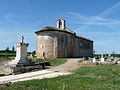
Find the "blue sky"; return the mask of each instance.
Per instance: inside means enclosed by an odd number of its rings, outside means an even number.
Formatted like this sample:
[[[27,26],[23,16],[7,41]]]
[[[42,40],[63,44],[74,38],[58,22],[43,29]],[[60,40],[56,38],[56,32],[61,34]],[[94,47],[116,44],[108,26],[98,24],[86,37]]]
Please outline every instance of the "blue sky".
[[[36,36],[34,32],[39,30],[45,26],[56,26],[56,21],[59,17],[63,17],[66,21],[66,26],[76,32],[79,37],[79,35],[93,40],[94,42],[94,48],[97,52],[98,53],[112,53],[113,51],[116,53],[120,53],[120,4],[120,0],[0,0],[0,50],[5,49],[8,45],[11,49],[11,47],[16,45],[17,44],[15,43],[20,41],[22,34],[25,38],[25,42],[27,42],[30,44],[29,47],[29,51],[32,51],[36,49]]]

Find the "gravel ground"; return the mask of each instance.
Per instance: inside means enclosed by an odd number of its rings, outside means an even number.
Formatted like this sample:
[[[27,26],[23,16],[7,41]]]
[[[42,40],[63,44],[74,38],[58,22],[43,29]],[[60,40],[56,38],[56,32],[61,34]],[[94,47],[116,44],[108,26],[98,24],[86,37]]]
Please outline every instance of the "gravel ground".
[[[1,62],[0,65],[0,75],[4,74],[5,75],[9,74],[9,70],[10,68],[9,67],[5,67],[5,64],[9,63],[6,61],[5,62]]]
[[[68,72],[74,71],[75,70],[79,68],[80,68],[81,64],[80,66],[80,61],[82,61],[82,59],[78,58],[73,59],[75,58],[70,58],[72,59],[67,59],[66,63],[62,64],[58,66],[56,66],[50,67],[50,70],[55,71]]]

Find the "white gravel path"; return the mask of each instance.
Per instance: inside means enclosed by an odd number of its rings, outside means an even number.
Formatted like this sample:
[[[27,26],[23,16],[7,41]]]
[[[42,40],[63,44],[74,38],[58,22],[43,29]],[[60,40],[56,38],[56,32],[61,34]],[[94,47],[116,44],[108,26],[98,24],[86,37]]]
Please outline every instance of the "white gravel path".
[[[71,74],[69,73],[57,72],[46,70],[40,70],[42,71],[31,72],[17,75],[13,75],[5,76],[0,77],[0,84],[11,82],[15,82],[28,80],[37,79],[49,78],[53,78],[54,77],[66,75]]]

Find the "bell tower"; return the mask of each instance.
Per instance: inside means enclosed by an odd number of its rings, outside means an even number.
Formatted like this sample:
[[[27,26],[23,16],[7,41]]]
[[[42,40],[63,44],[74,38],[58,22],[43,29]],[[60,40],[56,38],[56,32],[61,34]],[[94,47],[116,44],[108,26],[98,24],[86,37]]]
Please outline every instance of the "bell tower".
[[[61,29],[65,29],[65,20],[61,18],[57,20],[57,28]]]

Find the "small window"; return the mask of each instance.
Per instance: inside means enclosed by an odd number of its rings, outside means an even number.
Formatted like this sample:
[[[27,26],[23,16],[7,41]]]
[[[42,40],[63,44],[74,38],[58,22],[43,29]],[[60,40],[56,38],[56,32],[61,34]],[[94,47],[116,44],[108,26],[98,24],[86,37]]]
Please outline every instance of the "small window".
[[[59,23],[59,27],[62,28],[62,21],[60,19]]]

